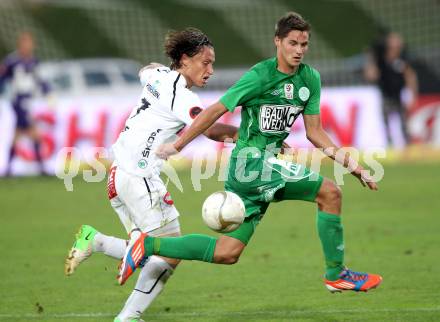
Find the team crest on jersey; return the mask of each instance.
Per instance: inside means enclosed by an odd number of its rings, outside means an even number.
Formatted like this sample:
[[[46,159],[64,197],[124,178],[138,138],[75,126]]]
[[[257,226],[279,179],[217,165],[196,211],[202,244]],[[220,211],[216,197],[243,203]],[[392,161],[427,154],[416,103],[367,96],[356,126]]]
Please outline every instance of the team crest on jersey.
[[[285,98],[288,99],[293,99],[293,92],[294,88],[293,84],[285,84],[284,86],[284,90]]]
[[[142,169],[145,169],[147,167],[148,163],[145,159],[140,159],[138,162],[138,167]]]
[[[299,96],[299,98],[303,101],[307,101],[309,99],[310,95],[310,90],[306,87],[301,87],[298,92]]]
[[[190,108],[189,114],[192,119],[194,119],[202,112],[202,108],[201,108],[197,106]]]
[[[261,105],[260,112],[259,125],[262,132],[274,133],[279,132],[290,132],[290,129],[296,119],[304,107],[300,106],[286,105]]]

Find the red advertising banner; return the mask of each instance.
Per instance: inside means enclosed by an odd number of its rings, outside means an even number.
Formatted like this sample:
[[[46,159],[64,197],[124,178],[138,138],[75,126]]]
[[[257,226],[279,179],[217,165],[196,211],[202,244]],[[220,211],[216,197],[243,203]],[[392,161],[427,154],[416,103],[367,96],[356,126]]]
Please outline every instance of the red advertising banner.
[[[42,135],[42,154],[47,172],[54,174],[58,152],[65,147],[75,147],[80,152],[78,158],[85,161],[99,147],[106,148],[111,158],[111,146],[119,134],[130,111],[137,101],[138,93],[119,97],[103,96],[59,97],[55,109],[50,110],[44,100],[35,100],[32,105],[31,113]],[[321,98],[321,117],[323,126],[337,144],[341,146],[351,146],[361,149],[378,147],[383,149],[386,145],[381,109],[381,94],[375,87],[339,87],[337,88],[323,88]],[[440,145],[440,96],[420,97],[418,105],[410,113],[409,126],[412,137],[418,142],[429,142]],[[7,101],[0,101],[0,175],[4,174],[15,127],[15,117]],[[16,175],[27,175],[37,173],[38,169],[30,140],[23,137],[16,145],[17,154],[12,165],[12,173]],[[182,151],[182,156],[192,158],[199,150],[214,156],[224,145],[201,137]],[[301,116],[295,123],[287,140],[288,144],[295,147],[311,147],[306,138],[304,125]],[[205,107],[218,100],[222,92],[204,92],[199,94]],[[233,114],[227,113],[220,121],[230,124],[238,125],[240,120],[240,107]]]

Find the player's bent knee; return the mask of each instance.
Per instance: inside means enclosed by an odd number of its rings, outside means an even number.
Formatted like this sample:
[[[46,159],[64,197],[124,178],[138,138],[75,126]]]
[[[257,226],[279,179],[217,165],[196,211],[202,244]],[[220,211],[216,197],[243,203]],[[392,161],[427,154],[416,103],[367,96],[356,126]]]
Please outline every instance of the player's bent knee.
[[[214,262],[218,264],[232,265],[238,262],[240,255],[233,254],[229,254],[225,253],[226,254],[219,253],[221,254],[215,254],[214,257]]]
[[[223,236],[218,239],[215,250],[213,262],[220,264],[225,264],[229,265],[237,263],[239,259],[241,254],[246,245],[237,239],[227,236]]]
[[[332,181],[332,184],[330,188],[329,195],[330,193],[330,199],[335,201],[338,202],[342,201],[342,191],[340,187],[334,183]]]
[[[237,256],[228,256],[230,257],[226,258],[226,262],[224,264],[230,265],[234,264],[238,262],[240,256],[239,255]]]
[[[321,206],[327,206],[331,205],[338,206],[342,203],[342,191],[339,186],[334,183],[333,181],[326,179],[323,183],[316,199],[316,202]]]
[[[164,257],[158,256],[160,257],[169,264],[172,268],[176,268],[180,262],[182,260],[178,259]]]

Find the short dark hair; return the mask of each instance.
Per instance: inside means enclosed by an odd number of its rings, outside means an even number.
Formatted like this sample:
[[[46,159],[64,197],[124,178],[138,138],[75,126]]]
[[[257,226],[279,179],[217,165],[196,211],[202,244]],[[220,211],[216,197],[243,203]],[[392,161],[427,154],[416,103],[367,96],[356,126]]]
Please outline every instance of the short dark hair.
[[[164,49],[165,47],[165,53],[171,60],[171,64],[170,68],[174,70],[181,67],[180,61],[183,54],[185,54],[190,57],[192,57],[198,53],[199,53],[203,46],[208,46],[213,47],[213,44],[205,34],[197,28],[190,27],[184,29],[180,31],[171,31],[166,35]]]
[[[311,28],[310,23],[305,20],[301,15],[295,12],[289,12],[286,14],[277,21],[275,28],[275,36],[282,39],[288,35],[290,31],[294,30],[305,31],[310,32]]]

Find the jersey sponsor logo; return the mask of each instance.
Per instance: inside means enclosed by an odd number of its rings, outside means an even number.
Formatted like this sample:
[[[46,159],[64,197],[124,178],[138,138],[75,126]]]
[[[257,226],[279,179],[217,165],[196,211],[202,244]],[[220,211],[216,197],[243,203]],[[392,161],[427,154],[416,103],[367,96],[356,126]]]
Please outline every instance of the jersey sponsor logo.
[[[294,88],[293,84],[284,84],[284,90],[285,98],[288,99],[293,99],[293,92]]]
[[[290,129],[296,119],[304,107],[300,106],[286,105],[262,105],[260,109],[259,125],[262,132],[276,133],[277,132],[290,132]]]
[[[152,85],[149,83],[146,84],[146,87],[149,92],[156,98],[159,99],[160,95],[161,94],[157,91],[156,86],[157,86],[159,82],[157,81],[153,84],[155,85]]]
[[[143,151],[142,152],[142,157],[147,158],[148,158],[151,151],[152,146],[157,136],[162,130],[163,129],[158,129],[155,131],[151,132],[148,138],[147,137],[146,145]]]
[[[202,108],[201,108],[197,106],[190,108],[189,114],[192,119],[194,119],[202,112]]]

